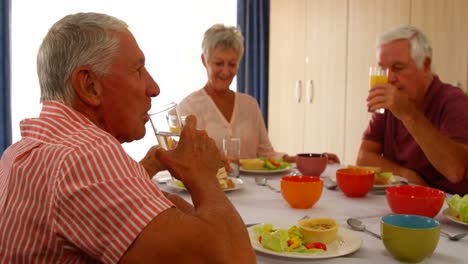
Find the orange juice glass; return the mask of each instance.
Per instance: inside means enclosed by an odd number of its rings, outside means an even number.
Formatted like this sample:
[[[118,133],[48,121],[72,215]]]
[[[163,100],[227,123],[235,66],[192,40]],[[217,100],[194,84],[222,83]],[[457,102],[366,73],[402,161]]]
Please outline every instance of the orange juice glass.
[[[378,83],[388,83],[388,77],[387,70],[385,70],[379,66],[371,66],[369,69],[369,74],[370,88],[374,85]],[[376,113],[383,114],[386,110],[382,108],[374,110]],[[369,112],[373,112],[369,109],[368,110]]]

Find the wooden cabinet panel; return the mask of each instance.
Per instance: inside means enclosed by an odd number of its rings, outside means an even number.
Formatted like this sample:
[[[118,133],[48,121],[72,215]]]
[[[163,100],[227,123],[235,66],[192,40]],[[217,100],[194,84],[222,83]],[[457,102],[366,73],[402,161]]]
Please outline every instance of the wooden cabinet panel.
[[[432,41],[433,53],[432,68],[433,72],[439,75],[442,81],[459,86],[466,92],[468,91],[468,16],[468,0],[447,0],[443,1],[437,0],[412,0],[411,17],[411,23],[421,29],[428,37]]]
[[[357,153],[360,145],[362,134],[367,126],[370,115],[367,111],[366,100],[369,88],[368,73],[369,66],[377,64],[376,53],[376,40],[379,34],[391,28],[410,22],[410,1],[404,0],[394,0],[390,1],[380,0],[349,0],[349,7],[348,38],[348,51],[346,93],[345,140],[345,147],[344,162],[348,164],[355,164]]]

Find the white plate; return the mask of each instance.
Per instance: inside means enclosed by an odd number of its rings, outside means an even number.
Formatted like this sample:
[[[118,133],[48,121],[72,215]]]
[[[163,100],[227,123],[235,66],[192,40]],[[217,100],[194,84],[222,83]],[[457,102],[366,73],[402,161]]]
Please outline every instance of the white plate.
[[[235,187],[231,188],[227,188],[223,190],[226,192],[233,191],[233,190],[237,190],[244,187],[243,186],[244,182],[240,179],[236,178],[229,178],[235,183]],[[175,189],[187,191],[185,187],[181,187],[176,184],[176,180],[174,179],[172,179],[166,182],[167,187],[168,186]]]
[[[375,185],[374,183],[373,189],[383,189],[393,186],[403,185],[402,184],[401,182],[405,182],[408,183],[408,180],[405,178],[400,176],[394,175],[392,182],[390,184],[382,185]],[[336,175],[332,175],[331,177],[330,175],[330,179],[336,183]]]
[[[242,169],[244,168],[240,167],[240,172],[248,173],[265,174],[270,174],[283,172],[287,172],[291,170],[291,166],[289,166],[283,169],[273,170],[254,170]]]
[[[442,214],[450,220],[457,223],[468,226],[468,223],[462,221],[458,219],[450,214],[450,208],[447,208],[443,210]]]
[[[286,257],[290,258],[311,259],[321,259],[338,257],[352,253],[356,251],[360,248],[362,244],[362,240],[360,236],[354,231],[344,228],[339,228],[338,232],[337,239],[331,243],[327,244],[327,251],[319,253],[309,253],[287,252],[277,252],[266,249],[262,246],[256,237],[254,229],[254,226],[248,228],[248,230],[252,246],[256,251],[272,255]],[[293,225],[279,225],[273,224],[273,228],[288,229]]]

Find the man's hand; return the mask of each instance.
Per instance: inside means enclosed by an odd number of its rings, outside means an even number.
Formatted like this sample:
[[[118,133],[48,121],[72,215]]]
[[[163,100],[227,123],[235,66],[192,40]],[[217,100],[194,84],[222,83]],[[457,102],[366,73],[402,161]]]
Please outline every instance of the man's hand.
[[[367,105],[370,110],[373,111],[380,108],[384,108],[392,112],[395,117],[403,121],[411,116],[414,111],[418,111],[414,101],[410,99],[406,93],[400,90],[392,84],[384,83],[378,83],[373,86],[369,92],[367,99]]]
[[[151,178],[158,172],[166,169],[163,165],[156,157],[156,152],[158,148],[161,148],[158,146],[154,146],[149,149],[149,150],[145,156],[139,163],[143,166],[150,177]]]
[[[427,185],[423,178],[416,172],[410,169],[403,167],[396,163],[386,159],[382,157],[381,153],[383,148],[382,144],[373,141],[367,140],[363,140],[361,143],[357,158],[356,165],[361,166],[369,166],[380,167],[384,171],[389,171],[396,175],[402,176],[412,183],[420,185]]]
[[[155,151],[156,157],[170,172],[173,176],[182,181],[189,191],[194,186],[199,186],[205,188],[215,185],[219,186],[216,176],[217,170],[225,165],[225,161],[223,156],[212,139],[208,137],[206,131],[196,130],[196,120],[195,116],[188,116],[186,120],[186,124],[183,129],[177,146],[174,150],[166,151],[160,149]]]

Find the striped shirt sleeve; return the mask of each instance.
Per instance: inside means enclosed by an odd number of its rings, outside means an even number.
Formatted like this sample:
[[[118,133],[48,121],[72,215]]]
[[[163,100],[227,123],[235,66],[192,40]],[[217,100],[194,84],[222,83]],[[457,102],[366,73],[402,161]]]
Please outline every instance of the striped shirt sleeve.
[[[54,209],[54,228],[59,235],[65,237],[68,242],[81,249],[89,255],[105,263],[117,263],[138,235],[150,221],[160,213],[173,205],[150,180],[143,167],[129,157],[123,150],[120,145],[113,142],[101,142],[90,147],[71,152],[63,161],[63,165],[56,178]]]

